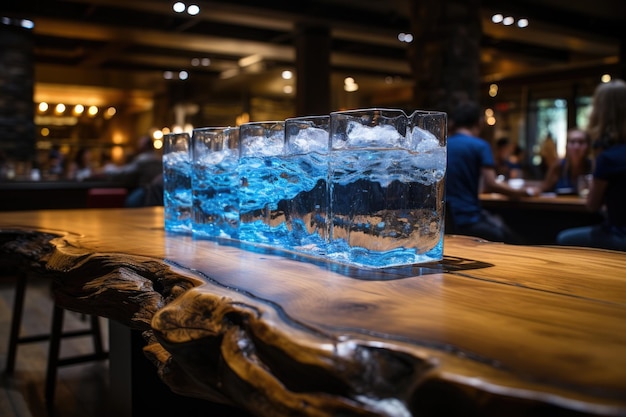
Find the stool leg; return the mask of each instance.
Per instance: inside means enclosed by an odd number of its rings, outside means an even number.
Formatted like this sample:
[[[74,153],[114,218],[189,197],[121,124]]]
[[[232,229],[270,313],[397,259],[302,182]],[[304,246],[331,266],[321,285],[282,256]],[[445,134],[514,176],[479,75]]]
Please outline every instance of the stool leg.
[[[17,351],[17,347],[19,340],[20,329],[22,320],[25,294],[27,282],[27,274],[20,274],[17,278],[16,288],[15,289],[13,311],[12,315],[8,349],[5,372],[8,374],[13,374],[15,367],[15,363]]]
[[[100,357],[104,356],[104,347],[102,337],[100,322],[98,315],[90,315],[91,324],[91,328],[93,337],[93,344],[96,355]]]
[[[45,387],[45,399],[49,409],[51,408],[54,402],[54,398],[56,386],[56,381],[61,339],[62,335],[64,314],[64,310],[55,304],[53,312],[51,333],[50,338]]]

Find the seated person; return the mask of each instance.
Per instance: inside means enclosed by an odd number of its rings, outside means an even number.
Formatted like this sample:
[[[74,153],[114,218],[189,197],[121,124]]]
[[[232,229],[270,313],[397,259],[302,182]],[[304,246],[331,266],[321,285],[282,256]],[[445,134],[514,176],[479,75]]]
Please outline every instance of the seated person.
[[[578,191],[578,177],[590,174],[592,170],[592,159],[590,158],[591,144],[590,138],[585,131],[577,128],[572,128],[567,133],[567,138],[566,153],[565,157],[557,161],[550,166],[544,178],[541,188],[541,192],[555,192],[559,194],[576,194]]]
[[[527,189],[514,189],[505,182],[497,182],[492,150],[488,142],[478,136],[481,130],[483,121],[483,113],[479,105],[475,102],[467,101],[460,104],[449,113],[451,135],[447,139],[446,204],[449,211],[447,218],[451,220],[452,233],[475,236],[492,241],[512,243],[522,243],[521,239],[500,219],[482,208],[479,199],[479,192],[482,180],[485,191],[504,194],[512,198],[533,195],[535,190]]]
[[[595,90],[592,103],[592,109],[587,130],[592,140],[599,145],[597,152],[591,185],[586,200],[586,204],[589,210],[596,211],[604,209],[606,220],[600,224],[563,230],[557,237],[557,243],[563,245],[581,246],[626,251],[626,82],[620,79],[601,84]],[[611,117],[604,117],[610,113]]]
[[[510,141],[508,138],[504,137],[497,140],[496,143],[494,152],[495,168],[497,177],[503,177],[503,179],[522,178],[522,171],[520,162],[515,160],[516,156],[513,152],[517,149]]]

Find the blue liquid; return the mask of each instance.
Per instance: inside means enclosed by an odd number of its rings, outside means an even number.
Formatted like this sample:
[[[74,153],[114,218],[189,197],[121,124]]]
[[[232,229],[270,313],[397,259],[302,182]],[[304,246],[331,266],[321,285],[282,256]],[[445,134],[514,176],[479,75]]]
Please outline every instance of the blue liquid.
[[[431,154],[420,154],[398,149],[364,149],[366,150],[332,152],[329,165],[331,182],[330,189],[331,196],[330,211],[331,224],[328,256],[340,262],[375,268],[441,260],[443,256],[443,219],[445,151],[437,150]]]
[[[195,236],[205,237],[237,238],[239,226],[239,204],[237,187],[239,182],[237,171],[238,159],[236,153],[226,154],[218,163],[205,163],[201,160],[194,163],[192,182],[193,186],[193,232]]]
[[[191,181],[191,164],[189,156],[187,152],[172,152],[163,156],[164,208],[164,224],[165,230],[180,233],[190,233],[192,229],[191,226],[192,202]]]
[[[285,242],[288,233],[285,214],[285,195],[288,175],[280,158],[274,156],[258,157],[245,156],[240,158],[238,169],[240,184],[238,193],[240,208],[239,239],[245,242],[265,244],[276,246],[280,246]]]
[[[328,232],[327,212],[328,208],[327,179],[327,155],[313,152],[309,154],[289,156],[284,158],[285,172],[288,173],[285,204],[288,233],[286,240],[283,244],[298,251],[322,255],[326,252]]]

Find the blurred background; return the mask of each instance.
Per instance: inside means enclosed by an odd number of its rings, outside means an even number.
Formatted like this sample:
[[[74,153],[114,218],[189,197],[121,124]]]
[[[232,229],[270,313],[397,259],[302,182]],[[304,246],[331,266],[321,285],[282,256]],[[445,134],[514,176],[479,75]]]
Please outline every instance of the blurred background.
[[[554,138],[559,154],[564,154],[566,128],[586,124],[593,89],[604,80],[626,76],[624,51],[626,12],[623,0],[357,0],[260,1],[254,0],[205,1],[135,0],[3,0],[0,10],[0,150],[4,158],[23,162],[25,171],[56,149],[67,156],[85,146],[121,164],[142,135],[150,134],[157,149],[163,133],[213,125],[234,125],[253,120],[279,120],[287,117],[366,107],[445,110],[451,99],[463,94],[478,99],[485,108],[486,123],[484,138],[493,142],[505,136],[520,148],[529,165],[540,164],[540,147],[547,136]]]

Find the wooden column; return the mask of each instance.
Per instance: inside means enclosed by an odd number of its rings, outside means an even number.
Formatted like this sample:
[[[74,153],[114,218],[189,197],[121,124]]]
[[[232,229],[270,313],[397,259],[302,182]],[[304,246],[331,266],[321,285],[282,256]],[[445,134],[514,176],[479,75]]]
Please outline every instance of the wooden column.
[[[21,19],[14,18],[6,23],[0,23],[0,98],[0,130],[2,134],[0,141],[0,153],[13,161],[31,163],[35,158],[35,135],[33,95],[34,91],[34,68],[32,30],[20,27]],[[17,174],[26,174],[26,172],[20,172]],[[22,171],[30,167],[23,167]]]
[[[325,26],[313,26],[301,25],[296,34],[295,44],[296,48],[296,94],[296,116],[326,114],[330,112],[330,45],[331,41],[329,28]]]

